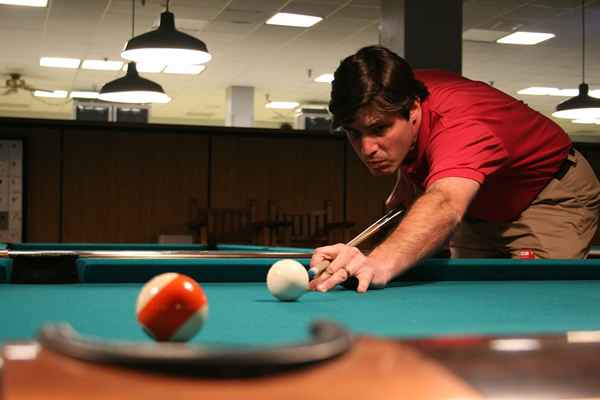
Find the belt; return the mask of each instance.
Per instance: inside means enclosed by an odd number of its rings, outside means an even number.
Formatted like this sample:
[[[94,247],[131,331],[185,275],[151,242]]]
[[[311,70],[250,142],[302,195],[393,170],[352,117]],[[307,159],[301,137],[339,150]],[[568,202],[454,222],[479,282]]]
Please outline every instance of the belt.
[[[558,171],[555,173],[554,177],[555,179],[560,180],[564,177],[571,167],[575,165],[575,160],[571,158],[575,156],[575,150],[572,146],[569,151],[569,154],[561,164]]]

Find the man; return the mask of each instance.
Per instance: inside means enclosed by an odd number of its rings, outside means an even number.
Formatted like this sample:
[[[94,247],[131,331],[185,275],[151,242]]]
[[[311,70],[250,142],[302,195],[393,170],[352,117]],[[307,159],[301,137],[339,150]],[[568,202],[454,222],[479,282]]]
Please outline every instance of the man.
[[[582,258],[586,256],[597,227],[600,207],[600,184],[586,160],[574,149],[568,136],[558,125],[521,102],[481,82],[477,82],[443,71],[415,71],[399,56],[383,47],[370,46],[343,60],[335,72],[329,108],[333,116],[333,126],[344,131],[357,154],[373,175],[397,174],[396,184],[386,203],[389,208],[402,205],[408,208],[405,218],[387,238],[367,255],[355,248],[338,244],[317,249],[311,261],[313,266],[323,260],[332,261],[327,269],[310,284],[313,289],[327,291],[353,275],[359,280],[357,292],[364,292],[370,287],[383,287],[392,279],[428,256],[449,240],[452,257],[517,257],[521,251],[533,252],[537,258]]]

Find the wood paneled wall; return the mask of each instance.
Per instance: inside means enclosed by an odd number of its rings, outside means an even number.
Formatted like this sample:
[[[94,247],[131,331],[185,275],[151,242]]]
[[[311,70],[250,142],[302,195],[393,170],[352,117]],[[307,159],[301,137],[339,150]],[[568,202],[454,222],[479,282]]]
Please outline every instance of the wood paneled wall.
[[[24,140],[25,157],[24,172],[25,240],[35,242],[156,242],[159,234],[189,234],[193,215],[192,207],[244,207],[249,200],[255,200],[258,219],[266,217],[268,200],[275,200],[286,213],[299,213],[319,209],[325,200],[333,201],[334,219],[356,222],[352,233],[356,234],[382,215],[384,201],[393,185],[394,177],[372,177],[343,137],[274,130],[142,125],[88,124],[69,121],[48,121],[0,119],[0,138]],[[600,176],[600,145],[586,144],[579,146]]]
[[[281,209],[291,213],[322,209],[325,200],[332,201],[335,220],[342,221],[344,206],[344,143],[338,139],[309,137],[279,137],[275,135],[256,137],[226,135],[213,137],[212,166],[211,207],[244,207],[248,200],[256,200],[258,220],[266,217],[268,200],[277,201]]]
[[[159,234],[189,234],[195,207],[244,207],[248,200],[256,200],[258,219],[266,217],[268,200],[276,200],[282,212],[299,213],[322,208],[325,200],[332,201],[335,220],[343,220],[347,201],[345,194],[346,141],[340,137],[271,130],[81,123],[70,121],[53,121],[0,119],[0,138],[23,138],[25,142],[25,199],[26,241],[35,242],[156,242]]]
[[[200,206],[206,206],[208,195],[209,136],[173,132],[155,133],[131,133],[126,130],[97,130],[66,129],[64,136],[63,195],[63,213],[62,240],[66,242],[157,242],[159,234],[188,234],[192,212],[190,207],[192,198],[196,199]]]

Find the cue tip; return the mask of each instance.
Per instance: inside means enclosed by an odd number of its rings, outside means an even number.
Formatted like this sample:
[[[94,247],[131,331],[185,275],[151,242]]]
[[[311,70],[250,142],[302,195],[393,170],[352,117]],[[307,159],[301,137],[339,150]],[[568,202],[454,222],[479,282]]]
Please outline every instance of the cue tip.
[[[326,270],[329,265],[330,265],[331,261],[327,260],[322,260],[314,266],[312,267],[308,270],[309,280],[312,280],[318,277],[322,274],[322,272]]]

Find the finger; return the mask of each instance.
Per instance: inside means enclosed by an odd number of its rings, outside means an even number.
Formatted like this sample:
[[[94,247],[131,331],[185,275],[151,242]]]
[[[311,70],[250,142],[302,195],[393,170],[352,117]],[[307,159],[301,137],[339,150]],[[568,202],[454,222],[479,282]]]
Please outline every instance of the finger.
[[[353,248],[351,256],[343,267],[348,273],[351,276],[355,275],[365,264],[366,257],[361,251],[356,248]]]
[[[340,243],[338,244],[316,248],[311,258],[310,265],[312,267],[325,260],[331,261],[338,255],[345,245]]]
[[[312,256],[311,255],[310,266],[315,265],[320,262],[326,259],[330,259],[328,255],[325,254],[327,253],[321,252],[318,250],[320,249],[315,249],[315,250]]]
[[[365,274],[361,270],[369,267],[365,265],[366,256],[360,257],[354,257],[347,266],[343,267],[348,273],[348,278],[340,284],[346,289],[354,291],[357,290],[359,283],[357,276],[359,274]]]
[[[332,274],[336,273],[339,270],[348,266],[357,257],[361,258],[362,254],[356,247],[348,246],[344,246],[344,248],[331,263],[327,268],[327,271]]]
[[[317,286],[331,277],[331,274],[325,271],[320,274],[320,275],[313,279],[309,281],[309,289],[312,290],[317,290]]]
[[[309,278],[310,282],[320,275],[321,275],[324,270],[330,266],[331,260],[335,259],[337,255],[343,248],[344,244],[335,244],[337,245],[325,246],[316,248],[310,262],[310,267],[308,271]]]
[[[370,269],[368,269],[356,275],[355,275],[359,282],[356,291],[360,293],[365,293],[369,288],[369,286],[374,276],[374,272]]]
[[[314,250],[314,252],[313,256],[320,256],[324,258],[335,258],[337,255],[346,245],[342,243],[338,243],[336,244],[319,247]]]
[[[343,282],[349,277],[348,273],[344,269],[340,269],[325,281],[321,283],[317,286],[317,290],[321,292],[326,292],[339,284]]]
[[[326,281],[332,275],[328,272],[322,272],[321,274],[311,279],[310,275],[311,275],[309,272],[308,276],[309,274],[308,288],[311,290],[317,290],[317,285],[318,287],[321,283]]]

